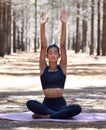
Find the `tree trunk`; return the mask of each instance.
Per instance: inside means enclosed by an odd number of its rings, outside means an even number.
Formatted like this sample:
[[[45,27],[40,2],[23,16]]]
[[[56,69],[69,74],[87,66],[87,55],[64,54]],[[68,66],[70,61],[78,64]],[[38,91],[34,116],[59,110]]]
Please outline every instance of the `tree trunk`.
[[[7,9],[7,42],[6,53],[9,55],[11,52],[11,0],[8,2]]]
[[[82,36],[83,34],[82,41],[82,52],[86,52],[86,48],[87,38],[87,21],[83,20],[83,24],[82,22],[83,26],[82,24],[83,28],[83,33]]]
[[[91,13],[91,38],[90,51],[90,55],[93,55],[94,53],[94,0],[92,0],[92,2],[91,7],[92,5],[91,10],[92,10]]]
[[[3,37],[3,4],[0,0],[0,55],[2,58],[5,54],[4,50]]]
[[[17,48],[19,51],[21,47],[19,46],[21,46],[20,39],[20,35],[19,26],[17,29]]]
[[[6,9],[6,2],[3,2],[3,11],[2,18],[3,22],[2,20],[2,25],[1,34],[2,38],[0,50],[0,56],[4,57],[3,56],[5,55],[6,49],[5,51],[6,47],[6,43],[7,33],[6,34],[7,30],[7,25],[6,27],[7,23],[6,25],[7,21],[6,16],[7,15],[6,12],[7,14]]]
[[[98,22],[97,35],[97,55],[100,55],[100,35],[101,37],[100,28],[100,1],[98,1],[98,21],[96,22]]]
[[[70,31],[68,31],[68,51],[70,48]]]
[[[23,17],[22,21],[21,34],[21,50],[24,51],[25,51],[25,44],[23,40],[24,38],[24,19]]]
[[[37,50],[37,46],[36,48],[37,44],[36,46],[37,40],[37,0],[35,0],[35,31],[34,44],[34,52],[38,51]]]
[[[16,15],[14,11],[13,14],[13,52],[16,53]]]
[[[86,15],[85,12],[83,16],[82,27],[82,52],[85,52],[86,50],[87,36],[87,26]],[[85,10],[86,10],[87,6],[85,5],[87,4],[86,1],[83,3],[82,9]]]
[[[106,56],[106,1],[104,0],[103,5],[103,32],[102,35],[103,33],[102,38],[102,56]]]
[[[77,17],[76,24],[76,42],[75,49],[75,53],[78,53],[80,48],[79,45],[79,17]],[[80,7],[79,2],[77,2],[77,16],[79,16],[79,9]]]
[[[53,29],[53,20],[54,22],[53,17],[53,0],[51,3],[51,12],[52,16],[51,21],[51,42],[53,42],[53,32],[54,34]]]

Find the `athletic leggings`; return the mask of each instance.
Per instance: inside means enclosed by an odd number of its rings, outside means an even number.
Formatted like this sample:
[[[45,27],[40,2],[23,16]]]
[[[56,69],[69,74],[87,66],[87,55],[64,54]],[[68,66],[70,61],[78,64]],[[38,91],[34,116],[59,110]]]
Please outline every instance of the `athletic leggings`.
[[[29,100],[26,104],[26,105],[28,108],[30,110],[34,113],[44,115],[48,115],[49,113],[50,117],[50,118],[57,119],[67,119],[74,116],[78,115],[81,111],[82,110],[80,106],[76,104],[68,105],[66,105],[66,101],[65,101],[64,97],[61,97],[57,98],[44,98],[43,103],[41,103],[37,101],[33,100]]]

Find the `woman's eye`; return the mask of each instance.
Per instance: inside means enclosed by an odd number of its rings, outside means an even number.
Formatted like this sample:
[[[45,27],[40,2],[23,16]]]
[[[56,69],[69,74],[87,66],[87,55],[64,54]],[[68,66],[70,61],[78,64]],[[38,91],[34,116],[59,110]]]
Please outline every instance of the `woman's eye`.
[[[51,55],[54,54],[58,54],[58,52],[50,52],[47,54]]]
[[[47,54],[51,55],[53,53],[50,52]]]
[[[56,54],[58,54],[58,52],[53,52]]]

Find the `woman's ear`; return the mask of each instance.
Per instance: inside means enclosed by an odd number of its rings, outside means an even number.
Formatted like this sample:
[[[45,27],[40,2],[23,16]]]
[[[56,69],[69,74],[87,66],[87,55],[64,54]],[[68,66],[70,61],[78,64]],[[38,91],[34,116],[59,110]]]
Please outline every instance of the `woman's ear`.
[[[48,55],[46,53],[46,58],[48,58]]]
[[[59,54],[59,59],[61,56],[59,52]]]

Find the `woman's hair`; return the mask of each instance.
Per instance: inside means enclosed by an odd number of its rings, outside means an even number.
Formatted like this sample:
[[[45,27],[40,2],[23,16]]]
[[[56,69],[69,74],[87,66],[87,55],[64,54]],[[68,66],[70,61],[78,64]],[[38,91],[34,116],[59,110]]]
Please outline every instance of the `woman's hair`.
[[[49,49],[53,47],[55,47],[59,53],[59,47],[55,44],[51,44],[53,45],[49,45],[47,49],[47,54],[49,50]]]

